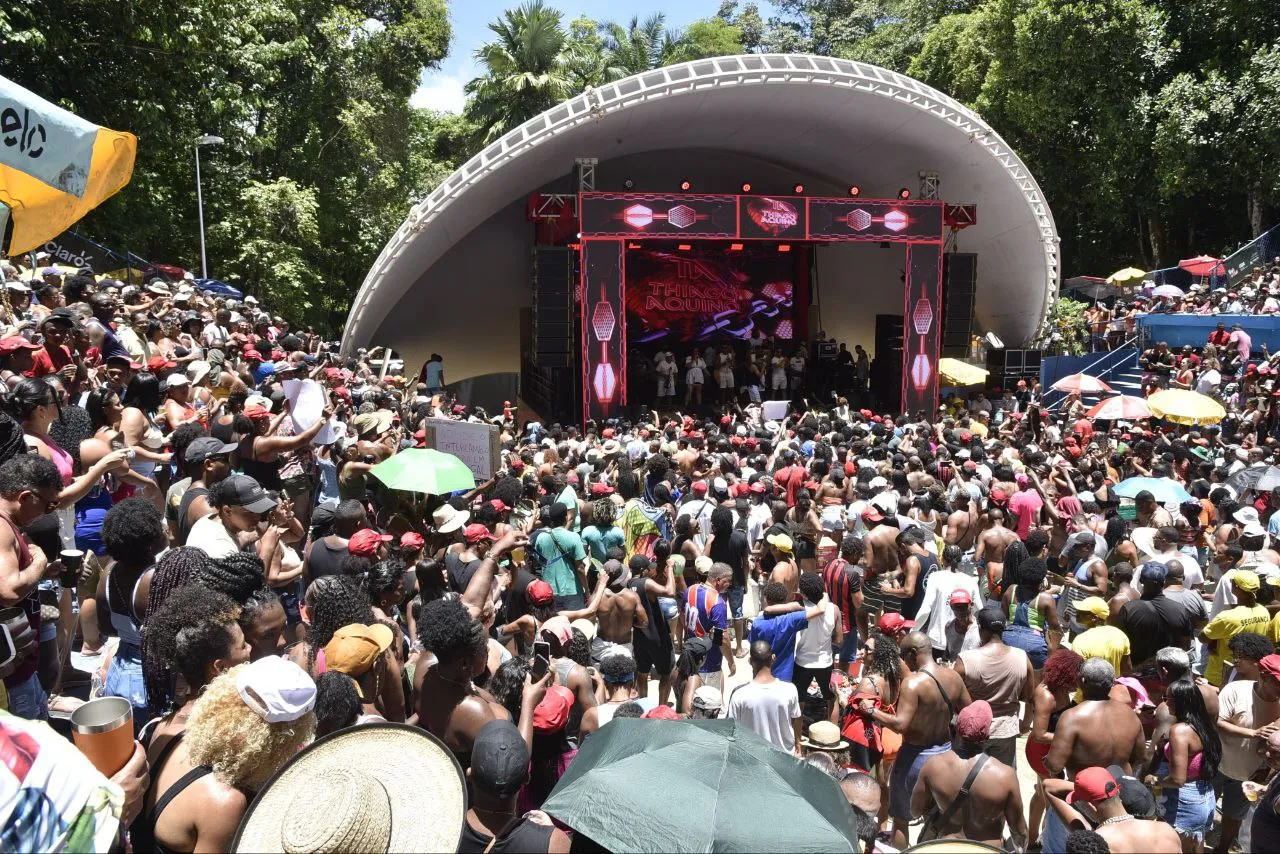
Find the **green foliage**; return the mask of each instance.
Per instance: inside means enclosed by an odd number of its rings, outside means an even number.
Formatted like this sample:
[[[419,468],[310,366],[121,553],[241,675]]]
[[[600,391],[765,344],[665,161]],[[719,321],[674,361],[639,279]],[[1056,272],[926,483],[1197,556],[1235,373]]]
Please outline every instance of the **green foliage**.
[[[1050,355],[1080,356],[1086,354],[1089,337],[1089,325],[1084,315],[1090,304],[1061,296],[1053,305],[1046,326],[1049,336],[1045,346]]]

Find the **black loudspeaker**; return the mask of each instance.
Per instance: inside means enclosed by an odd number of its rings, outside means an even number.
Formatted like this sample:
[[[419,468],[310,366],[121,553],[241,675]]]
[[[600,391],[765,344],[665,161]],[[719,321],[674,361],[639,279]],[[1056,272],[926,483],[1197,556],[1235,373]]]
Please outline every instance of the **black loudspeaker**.
[[[973,317],[976,294],[977,255],[973,253],[946,253],[944,257],[942,292],[943,298],[941,355],[945,357],[965,358],[968,354],[973,328]]]
[[[576,278],[574,268],[577,253],[565,247],[535,247],[533,255],[533,351],[535,363],[542,367],[567,367],[573,364],[573,355],[576,351],[574,339],[574,319],[573,310]]]
[[[904,319],[901,315],[888,315],[880,314],[876,316],[875,333],[875,357],[870,367],[871,393],[879,409],[893,411],[901,408]]]

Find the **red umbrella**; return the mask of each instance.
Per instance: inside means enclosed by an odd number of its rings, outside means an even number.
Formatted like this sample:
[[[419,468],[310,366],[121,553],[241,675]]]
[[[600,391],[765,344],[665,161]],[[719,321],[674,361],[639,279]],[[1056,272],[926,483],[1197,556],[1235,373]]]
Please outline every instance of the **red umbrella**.
[[[1064,377],[1056,382],[1050,387],[1054,390],[1067,393],[1090,394],[1097,394],[1114,391],[1111,387],[1101,380],[1083,373],[1078,373]]]
[[[1152,417],[1153,414],[1144,398],[1125,395],[1120,395],[1103,401],[1090,408],[1086,413],[1088,417],[1092,418],[1112,420],[1118,419],[1125,420],[1135,420]]]
[[[1179,261],[1179,267],[1196,277],[1205,277],[1217,275],[1222,271],[1222,259],[1203,255]]]

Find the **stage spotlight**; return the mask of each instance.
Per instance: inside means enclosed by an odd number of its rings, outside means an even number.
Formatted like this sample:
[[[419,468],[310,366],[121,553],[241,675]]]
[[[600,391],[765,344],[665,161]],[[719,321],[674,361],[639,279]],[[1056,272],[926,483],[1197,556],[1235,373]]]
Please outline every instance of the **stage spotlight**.
[[[786,253],[791,251],[791,246],[788,244],[780,244],[777,248],[779,252]]]
[[[682,192],[688,192],[691,188],[691,183],[689,180],[685,180],[680,183],[680,188]]]
[[[690,251],[692,247],[690,244],[678,244],[678,251]]]
[[[804,193],[805,189],[805,185],[802,183],[796,183],[793,187],[793,193],[798,195]]]
[[[851,185],[848,192],[850,197],[858,197],[861,193],[861,188],[857,185]]]
[[[902,200],[908,200],[911,196],[911,192],[909,188],[904,187],[899,190],[898,194],[898,198]]]
[[[729,247],[731,251],[740,251],[744,249],[744,244],[740,243],[731,243]]]
[[[642,248],[641,244],[632,242],[634,243],[629,243],[627,248],[631,250],[636,250]]]
[[[746,194],[750,193],[752,189],[752,185],[748,182],[743,182],[741,185],[741,193]]]
[[[634,181],[630,178],[626,178],[623,183],[624,188],[629,191],[634,189],[635,185]]]

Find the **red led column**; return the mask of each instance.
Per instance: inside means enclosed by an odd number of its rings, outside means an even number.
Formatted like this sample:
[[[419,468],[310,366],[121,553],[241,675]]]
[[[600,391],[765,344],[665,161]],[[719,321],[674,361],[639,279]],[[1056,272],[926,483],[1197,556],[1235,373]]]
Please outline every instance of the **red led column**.
[[[625,241],[610,239],[606,240],[586,240],[582,242],[580,267],[582,279],[580,307],[582,322],[583,410],[585,419],[601,420],[618,415],[626,401],[626,339],[624,303]]]

